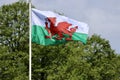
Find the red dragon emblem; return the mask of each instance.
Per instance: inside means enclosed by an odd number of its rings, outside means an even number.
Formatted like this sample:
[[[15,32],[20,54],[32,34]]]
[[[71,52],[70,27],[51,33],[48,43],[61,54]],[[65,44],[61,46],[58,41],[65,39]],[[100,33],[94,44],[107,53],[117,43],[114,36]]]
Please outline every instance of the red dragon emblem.
[[[69,28],[72,24],[69,23],[65,21],[64,22],[60,22],[57,24],[57,26],[55,26],[55,23],[56,23],[56,17],[48,17],[46,20],[48,21],[45,22],[46,27],[45,27],[49,34],[51,34],[51,36],[46,36],[46,38],[51,38],[53,36],[57,34],[59,36],[56,38],[57,40],[61,40],[64,37],[64,34],[66,34],[69,35],[69,38],[66,38],[66,40],[72,40],[72,35],[76,30],[78,28],[78,26],[75,26],[75,27],[69,29]],[[48,22],[50,23],[49,27],[48,27]],[[49,27],[50,27],[50,28]],[[69,29],[69,30],[68,30]]]

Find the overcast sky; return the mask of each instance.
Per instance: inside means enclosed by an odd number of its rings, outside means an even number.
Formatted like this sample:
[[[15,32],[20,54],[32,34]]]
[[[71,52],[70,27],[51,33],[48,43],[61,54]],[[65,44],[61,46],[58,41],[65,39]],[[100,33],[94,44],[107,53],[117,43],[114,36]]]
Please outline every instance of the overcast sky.
[[[89,26],[90,30],[89,32],[89,36],[90,36],[95,33],[108,40],[109,40],[111,45],[113,49],[115,49],[117,53],[120,53],[120,21],[120,0],[32,0],[32,3],[37,9],[42,10],[56,11],[62,13],[64,13],[65,16],[75,19],[82,22],[86,22]],[[19,0],[0,0],[0,6],[4,4],[12,3]]]

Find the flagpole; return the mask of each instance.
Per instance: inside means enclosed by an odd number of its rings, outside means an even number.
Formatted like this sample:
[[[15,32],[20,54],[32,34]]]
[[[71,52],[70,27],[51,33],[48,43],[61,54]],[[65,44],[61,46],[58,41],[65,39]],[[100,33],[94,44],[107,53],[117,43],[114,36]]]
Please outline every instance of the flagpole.
[[[32,49],[31,44],[31,0],[28,0],[29,6],[29,80],[32,80],[32,66],[31,68],[32,62],[32,51],[31,47]]]

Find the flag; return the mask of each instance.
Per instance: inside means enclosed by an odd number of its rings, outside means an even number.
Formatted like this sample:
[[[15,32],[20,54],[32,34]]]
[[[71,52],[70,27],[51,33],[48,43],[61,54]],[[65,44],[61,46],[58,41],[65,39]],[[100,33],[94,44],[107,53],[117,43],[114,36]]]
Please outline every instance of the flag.
[[[32,11],[32,16],[31,14],[32,18],[31,17],[32,21],[32,42],[34,42],[38,44],[45,45],[52,45],[56,44],[65,43],[67,41],[75,40],[80,41],[85,44],[87,40],[89,27],[88,26],[86,23],[76,21],[76,20],[60,15],[51,11],[41,11],[33,8]]]

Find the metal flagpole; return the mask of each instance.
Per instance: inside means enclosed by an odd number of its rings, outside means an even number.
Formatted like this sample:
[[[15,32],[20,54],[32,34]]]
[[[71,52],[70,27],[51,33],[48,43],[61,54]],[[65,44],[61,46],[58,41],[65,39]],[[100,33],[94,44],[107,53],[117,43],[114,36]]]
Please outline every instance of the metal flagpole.
[[[31,0],[28,0],[29,6],[29,80],[33,79],[32,78],[32,66],[31,68],[32,64],[32,51],[31,47],[32,49],[31,44]]]

